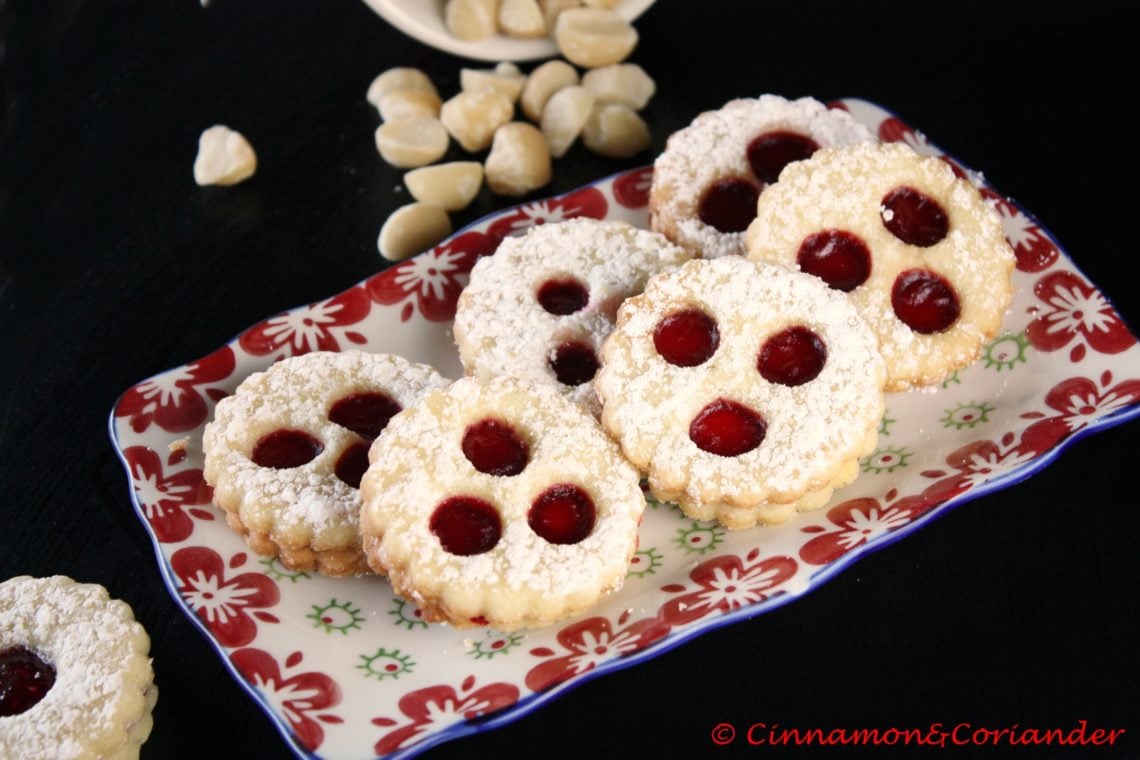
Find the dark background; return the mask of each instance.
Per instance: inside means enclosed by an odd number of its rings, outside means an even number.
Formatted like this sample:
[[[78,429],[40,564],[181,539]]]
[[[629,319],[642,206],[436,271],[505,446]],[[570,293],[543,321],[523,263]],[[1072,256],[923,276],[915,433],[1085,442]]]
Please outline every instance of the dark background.
[[[266,315],[339,292],[383,266],[374,243],[383,219],[408,198],[371,143],[378,117],[362,96],[373,76],[390,66],[425,68],[445,94],[457,91],[460,61],[419,45],[385,25],[360,0],[217,0],[206,10],[195,1],[0,2],[3,114],[0,154],[0,576],[64,574],[102,585],[131,604],[150,634],[160,699],[144,757],[288,757],[285,745],[167,595],[106,432],[106,417],[120,392],[154,373],[202,356]],[[479,754],[783,756],[787,751],[712,747],[708,732],[719,721],[813,727],[924,727],[933,722],[1070,728],[1078,721],[1128,731],[1121,745],[1089,755],[1140,757],[1140,621],[1137,614],[1137,426],[1132,423],[1081,441],[1046,470],[1023,484],[962,506],[911,537],[866,558],[815,592],[768,615],[715,632],[640,666],[587,683],[513,725],[436,748],[434,758]],[[670,132],[733,97],[761,94],[863,97],[887,105],[1035,214],[1133,325],[1140,325],[1137,267],[1137,13],[1125,2],[796,2],[660,0],[638,23],[642,41],[632,57],[656,79],[659,91],[646,113],[655,137],[653,151],[626,163],[595,158],[578,147],[558,163],[548,195],[653,158]],[[198,134],[216,122],[242,130],[260,154],[259,174],[235,188],[198,188],[190,178]],[[946,757],[1073,755],[1072,750],[944,750]],[[457,226],[507,202],[487,195],[456,219]]]

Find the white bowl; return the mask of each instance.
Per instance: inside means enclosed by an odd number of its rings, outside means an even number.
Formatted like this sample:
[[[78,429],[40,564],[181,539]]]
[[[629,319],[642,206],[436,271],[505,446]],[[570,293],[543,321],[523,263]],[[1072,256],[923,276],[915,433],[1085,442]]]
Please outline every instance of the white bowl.
[[[417,40],[440,50],[462,57],[487,61],[523,61],[558,56],[558,51],[552,39],[515,39],[502,35],[495,35],[481,40],[467,41],[454,38],[443,23],[443,0],[364,0],[366,4],[393,26]],[[653,4],[654,0],[621,0],[615,9],[626,19],[632,21]]]

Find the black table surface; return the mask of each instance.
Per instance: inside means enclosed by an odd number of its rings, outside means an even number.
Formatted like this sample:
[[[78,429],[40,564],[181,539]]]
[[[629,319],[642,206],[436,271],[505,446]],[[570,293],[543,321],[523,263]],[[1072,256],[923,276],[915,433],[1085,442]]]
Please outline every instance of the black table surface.
[[[107,415],[121,392],[149,375],[204,355],[262,317],[339,292],[382,267],[375,240],[385,216],[408,200],[398,171],[382,163],[372,144],[378,117],[362,96],[374,75],[397,64],[422,67],[446,94],[457,91],[461,61],[398,34],[358,0],[166,2],[0,0],[4,106],[0,180],[0,576],[64,574],[98,584],[131,604],[150,635],[160,697],[144,757],[290,757],[271,723],[229,676],[203,636],[177,610],[162,581],[107,434]],[[1137,424],[1125,424],[1082,440],[1030,480],[959,507],[913,535],[865,558],[816,591],[771,613],[706,634],[651,661],[587,683],[512,725],[436,747],[429,757],[487,753],[590,756],[697,754],[783,756],[771,747],[714,747],[709,734],[718,722],[812,728],[915,727],[966,722],[979,727],[1124,728],[1123,739],[1092,754],[1140,757],[1140,618],[1137,614]],[[627,162],[596,158],[577,146],[557,164],[548,195],[653,159],[670,132],[730,98],[764,93],[866,98],[891,108],[1035,214],[1133,326],[1140,325],[1136,192],[1137,19],[1132,4],[1112,2],[801,2],[661,0],[637,23],[642,39],[632,58],[655,77],[659,91],[645,113],[655,137],[652,150]],[[259,152],[260,168],[253,180],[233,188],[198,188],[190,174],[200,131],[218,122],[244,131]],[[946,756],[1071,756],[1073,749],[1008,747],[946,749]],[[511,202],[484,192],[456,226]]]

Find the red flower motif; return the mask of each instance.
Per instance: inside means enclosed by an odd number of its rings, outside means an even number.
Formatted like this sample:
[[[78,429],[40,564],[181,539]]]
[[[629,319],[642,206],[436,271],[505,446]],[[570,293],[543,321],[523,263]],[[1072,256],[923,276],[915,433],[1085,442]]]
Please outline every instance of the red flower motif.
[[[1037,282],[1033,291],[1045,305],[1028,326],[1026,334],[1031,344],[1042,351],[1054,351],[1076,341],[1070,352],[1071,362],[1082,361],[1087,346],[1098,352],[1110,354],[1120,353],[1136,343],[1136,338],[1130,333],[1117,312],[1101,293],[1071,271],[1058,271],[1047,275]]]
[[[210,501],[210,490],[204,481],[201,469],[186,469],[166,475],[163,470],[163,464],[156,452],[144,446],[133,446],[124,450],[123,455],[128,467],[138,501],[157,540],[162,543],[174,543],[182,541],[189,537],[193,531],[193,521],[184,507],[205,504]],[[204,517],[212,520],[212,516],[207,512]]]
[[[1112,386],[1113,378],[1111,371],[1104,371],[1098,382],[1086,377],[1073,377],[1058,383],[1045,396],[1046,405],[1060,414],[1037,420],[1023,432],[1021,444],[1023,449],[1040,454],[1050,449],[1058,442],[1099,419],[1140,402],[1140,379],[1129,379]],[[1022,416],[1028,419],[1042,418],[1042,413],[1030,413]]]
[[[179,592],[187,604],[209,629],[219,644],[230,648],[247,645],[257,636],[257,626],[248,612],[274,606],[280,601],[280,593],[275,582],[263,573],[257,572],[242,573],[227,580],[225,576],[226,568],[220,555],[206,547],[189,547],[177,551],[171,558],[171,567],[180,580]],[[239,566],[244,563],[246,555],[241,552],[231,560],[231,566]],[[267,613],[253,613],[266,622],[277,622],[277,618]]]
[[[961,447],[947,456],[946,463],[956,472],[950,473],[943,470],[928,470],[921,473],[923,477],[936,479],[936,482],[923,491],[922,496],[932,500],[932,504],[940,504],[957,495],[982,484],[1005,472],[1016,468],[1034,459],[1035,454],[1020,447],[1015,439],[1015,434],[1011,432],[1006,434],[998,441],[978,440]]]
[[[428,733],[438,731],[454,724],[484,716],[513,704],[519,699],[519,690],[515,685],[503,682],[489,684],[475,689],[475,676],[467,676],[460,685],[458,692],[450,686],[442,684],[410,692],[401,697],[398,706],[403,715],[412,721],[386,733],[376,744],[373,750],[380,756],[415,743]],[[373,725],[386,727],[399,725],[395,719],[380,717],[372,720]]]
[[[507,213],[493,222],[488,231],[491,236],[498,240],[520,233],[532,226],[549,222],[553,223],[576,217],[588,217],[602,220],[607,215],[608,203],[604,195],[597,187],[589,186],[560,197],[525,204]]]
[[[471,231],[455,237],[420,255],[405,261],[370,278],[365,286],[371,299],[379,304],[392,305],[414,298],[423,317],[431,321],[448,321],[454,317],[457,301],[463,286],[462,276],[468,274],[478,258],[494,252],[500,240],[478,231]],[[401,321],[411,319],[415,307],[410,300],[401,312]]]
[[[316,351],[337,351],[342,345],[332,330],[358,323],[369,314],[371,306],[367,293],[360,287],[353,287],[337,296],[274,316],[249,329],[240,336],[239,343],[247,353],[259,356],[274,355],[274,359]],[[343,338],[352,343],[363,343],[366,339],[358,333],[343,330]]]
[[[1041,271],[1051,266],[1060,256],[1059,250],[1053,242],[1035,222],[1008,199],[988,188],[981,188],[982,194],[996,211],[1001,221],[1004,233],[1016,256],[1018,270],[1031,273]]]
[[[206,421],[209,412],[205,401],[199,391],[200,387],[222,381],[231,375],[235,367],[235,357],[231,347],[225,346],[208,356],[185,366],[165,372],[132,387],[121,399],[115,410],[115,417],[129,417],[132,430],[138,433],[146,432],[152,422],[165,431],[176,433],[192,430]]]
[[[531,670],[525,678],[526,686],[534,691],[541,691],[564,681],[592,670],[602,663],[640,651],[666,636],[671,626],[658,618],[648,618],[626,625],[628,612],[618,619],[617,630],[606,617],[592,617],[572,624],[561,630],[556,636],[557,642],[569,653],[546,660]],[[556,652],[544,647],[531,650],[532,655],[551,658]]]
[[[613,193],[616,201],[622,206],[632,209],[639,209],[647,206],[654,168],[650,166],[629,171],[614,179],[613,184]]]
[[[342,723],[343,719],[335,715],[316,712],[336,705],[341,701],[342,693],[336,682],[327,674],[316,672],[301,672],[285,678],[275,659],[266,652],[253,647],[232,652],[230,661],[246,681],[253,685],[272,708],[276,714],[285,718],[300,744],[310,751],[314,751],[323,743],[324,733],[321,723]],[[303,657],[299,651],[285,658],[286,669],[295,669]]]
[[[845,554],[911,522],[938,503],[937,499],[924,495],[910,496],[894,502],[897,492],[892,489],[886,496],[886,504],[880,504],[878,499],[865,497],[848,500],[828,510],[826,517],[837,528],[832,531],[817,525],[802,529],[810,533],[819,533],[800,548],[799,556],[805,562],[815,565],[829,564]]]
[[[795,574],[797,566],[795,559],[784,556],[776,556],[756,561],[760,549],[753,549],[744,560],[735,555],[717,556],[700,564],[690,572],[689,577],[698,587],[691,591],[684,585],[671,585],[662,588],[667,591],[688,591],[671,599],[662,606],[659,612],[660,617],[672,626],[680,626],[717,612],[724,614],[736,609],[758,603],[784,591],[777,588]]]

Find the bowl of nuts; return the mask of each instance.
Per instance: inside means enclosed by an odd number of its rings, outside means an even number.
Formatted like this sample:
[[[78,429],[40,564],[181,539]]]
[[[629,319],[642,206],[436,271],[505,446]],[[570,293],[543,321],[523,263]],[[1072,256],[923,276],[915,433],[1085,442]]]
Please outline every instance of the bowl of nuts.
[[[576,55],[596,55],[612,48],[636,44],[636,33],[630,24],[652,4],[652,0],[366,0],[367,4],[385,20],[406,34],[432,47],[465,58],[488,61],[526,61],[562,55],[573,62]]]

